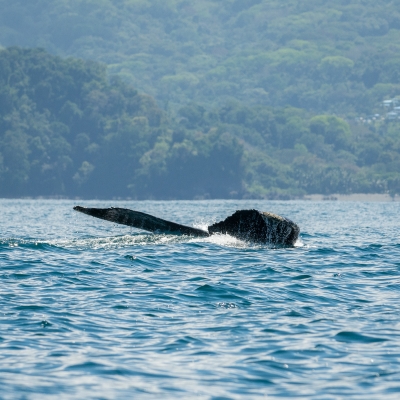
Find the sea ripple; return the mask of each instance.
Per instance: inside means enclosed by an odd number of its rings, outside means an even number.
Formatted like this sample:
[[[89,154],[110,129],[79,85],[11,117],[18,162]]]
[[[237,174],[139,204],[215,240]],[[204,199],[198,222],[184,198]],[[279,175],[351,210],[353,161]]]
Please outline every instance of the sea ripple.
[[[286,249],[250,244],[222,234],[206,238],[149,234],[73,212],[74,201],[32,200],[1,200],[0,267],[0,392],[3,399],[28,398],[172,398],[226,399],[295,397],[300,398],[398,398],[400,390],[400,295],[400,242],[399,211],[397,203],[292,202],[264,201],[79,202],[87,206],[118,206],[139,210],[184,224],[204,227],[240,209],[255,208],[284,215],[296,221],[302,229],[300,241],[294,248]]]

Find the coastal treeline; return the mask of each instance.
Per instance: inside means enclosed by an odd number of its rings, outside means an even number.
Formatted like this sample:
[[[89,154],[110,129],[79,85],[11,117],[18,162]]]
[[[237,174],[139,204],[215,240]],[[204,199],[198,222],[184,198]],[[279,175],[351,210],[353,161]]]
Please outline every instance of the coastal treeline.
[[[108,77],[106,65],[97,62],[54,56],[41,49],[26,49],[11,47],[0,51],[0,196],[68,196],[108,198],[117,197],[174,199],[211,198],[292,198],[311,193],[400,193],[400,130],[397,121],[379,120],[372,124],[356,125],[332,114],[311,112],[303,108],[250,105],[231,100],[220,106],[206,108],[201,104],[190,102],[182,107],[173,115],[159,108],[154,98],[137,90],[118,77]]]
[[[400,94],[400,1],[353,0],[349,1],[337,0],[203,0],[199,1],[179,0],[73,0],[0,0],[0,46],[42,47],[54,54],[106,62],[110,74],[120,76],[139,90],[154,97],[162,108],[175,112],[193,100],[204,106],[221,107],[233,99],[247,105],[266,105],[270,107],[292,107],[303,108],[315,113],[335,113],[339,115],[367,115],[384,99]]]

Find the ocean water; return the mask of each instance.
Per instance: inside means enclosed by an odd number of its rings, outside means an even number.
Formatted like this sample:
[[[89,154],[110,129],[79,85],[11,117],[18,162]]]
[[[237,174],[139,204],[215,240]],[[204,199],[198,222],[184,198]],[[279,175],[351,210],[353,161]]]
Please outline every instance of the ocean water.
[[[309,398],[315,399],[360,398],[400,398],[400,212],[398,203],[384,203],[244,201],[173,201],[169,202],[14,200],[0,200],[0,399],[86,398],[193,399]],[[245,243],[223,234],[201,239],[150,234],[90,217],[71,210],[77,204],[95,207],[119,206],[146,212],[175,222],[202,227],[226,217],[238,209],[255,208],[284,215],[298,223],[301,229],[301,237],[295,248],[283,249]]]

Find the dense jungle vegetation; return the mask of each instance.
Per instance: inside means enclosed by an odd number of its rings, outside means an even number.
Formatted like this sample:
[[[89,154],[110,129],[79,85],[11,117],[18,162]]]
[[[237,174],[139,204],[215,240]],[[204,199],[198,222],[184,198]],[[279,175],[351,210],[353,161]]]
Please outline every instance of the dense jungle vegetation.
[[[290,198],[308,193],[400,192],[400,133],[397,122],[380,121],[371,126],[358,125],[351,128],[343,118],[327,114],[313,115],[303,109],[290,107],[246,106],[234,101],[208,111],[199,104],[191,103],[181,108],[177,116],[172,118],[159,108],[152,97],[140,93],[117,77],[108,80],[104,64],[72,58],[63,59],[40,49],[24,49],[12,47],[0,52],[0,196],[54,196],[160,198],[233,198],[241,197]]]
[[[370,0],[218,0],[189,1],[185,0],[0,0],[0,105],[0,196],[56,196],[162,198],[221,198],[238,197],[293,198],[309,193],[387,192],[400,195],[400,123],[398,119],[367,118],[374,114],[387,115],[381,101],[400,95],[400,3],[394,1],[374,2]],[[355,123],[356,118],[363,117],[370,123]]]

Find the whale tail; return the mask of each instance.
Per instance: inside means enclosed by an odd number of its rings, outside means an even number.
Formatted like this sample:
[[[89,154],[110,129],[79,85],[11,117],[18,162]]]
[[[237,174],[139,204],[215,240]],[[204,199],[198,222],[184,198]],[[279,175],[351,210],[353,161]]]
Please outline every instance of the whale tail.
[[[122,208],[87,208],[75,205],[74,210],[102,219],[112,222],[126,225],[152,232],[157,233],[194,236],[199,237],[207,237],[216,233],[228,234],[239,239],[259,243],[283,246],[293,246],[297,240],[300,232],[299,226],[292,221],[276,214],[254,210],[239,210],[224,220],[208,227],[208,232],[203,230],[178,224],[144,213]]]
[[[287,218],[271,213],[254,210],[239,210],[227,218],[223,221],[214,224],[208,227],[209,234],[218,233],[225,233],[243,240],[260,243],[284,246],[293,246],[297,240],[300,232],[299,226]]]
[[[208,232],[161,219],[145,213],[123,208],[107,208],[103,209],[99,208],[87,208],[75,205],[74,210],[84,213],[91,216],[112,222],[126,225],[152,232],[158,233],[184,235],[206,237],[210,236]]]

